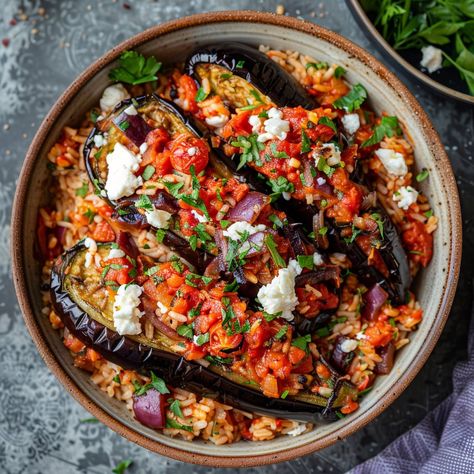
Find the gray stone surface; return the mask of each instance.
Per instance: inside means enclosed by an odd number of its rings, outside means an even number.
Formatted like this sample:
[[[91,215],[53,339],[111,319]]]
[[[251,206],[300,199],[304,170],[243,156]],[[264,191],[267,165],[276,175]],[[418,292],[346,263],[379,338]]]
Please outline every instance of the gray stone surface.
[[[186,465],[157,456],[127,441],[102,425],[79,423],[89,415],[71,398],[50,373],[37,353],[24,325],[15,297],[10,273],[9,232],[10,207],[16,181],[27,147],[39,124],[54,101],[77,74],[113,45],[149,26],[187,14],[215,10],[244,8],[273,11],[279,2],[271,0],[210,0],[172,1],[128,0],[129,10],[122,1],[102,0],[97,1],[73,0],[56,1],[22,0],[2,0],[0,12],[0,38],[10,38],[9,47],[0,47],[0,471],[10,473],[108,473],[121,459],[133,459],[135,464],[126,472],[147,473],[188,472],[205,473],[212,469]],[[412,384],[392,406],[363,430],[332,447],[296,461],[247,471],[290,473],[315,472],[343,472],[365,459],[376,454],[392,440],[418,422],[450,392],[452,367],[465,356],[465,342],[472,296],[474,209],[474,175],[472,142],[474,123],[474,109],[431,94],[401,74],[401,77],[420,100],[440,133],[453,163],[463,203],[465,240],[462,275],[453,310],[441,339],[426,365]],[[359,29],[342,0],[308,1],[285,2],[288,14],[305,18],[333,29],[373,52],[374,48]],[[28,19],[12,27],[9,23],[12,17],[18,18],[18,7],[23,7]],[[40,7],[45,7],[46,16],[37,14]]]

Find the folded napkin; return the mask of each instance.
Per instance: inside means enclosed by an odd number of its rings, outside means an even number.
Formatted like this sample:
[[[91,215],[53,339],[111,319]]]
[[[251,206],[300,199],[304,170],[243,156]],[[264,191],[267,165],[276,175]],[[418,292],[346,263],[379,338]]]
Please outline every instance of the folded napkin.
[[[418,473],[433,474],[474,473],[474,308],[473,308],[468,339],[468,361],[457,363],[453,375],[453,393],[415,427],[397,439],[378,455],[353,469],[350,474],[372,474]]]

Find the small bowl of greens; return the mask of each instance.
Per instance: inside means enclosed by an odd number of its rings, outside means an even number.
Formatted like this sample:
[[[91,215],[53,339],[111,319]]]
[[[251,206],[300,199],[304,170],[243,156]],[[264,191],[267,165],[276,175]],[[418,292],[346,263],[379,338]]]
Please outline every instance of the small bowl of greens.
[[[346,0],[356,20],[361,26],[366,35],[380,48],[395,65],[402,68],[418,80],[444,95],[469,103],[474,104],[474,0]]]

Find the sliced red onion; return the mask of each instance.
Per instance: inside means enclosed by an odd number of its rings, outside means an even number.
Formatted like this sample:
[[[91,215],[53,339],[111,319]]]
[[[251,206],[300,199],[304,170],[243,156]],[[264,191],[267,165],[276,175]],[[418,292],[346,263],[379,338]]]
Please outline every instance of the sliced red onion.
[[[144,425],[154,429],[165,428],[165,397],[154,388],[149,388],[144,395],[137,396],[133,395],[133,410],[137,420]]]
[[[146,140],[146,136],[152,129],[145,121],[133,105],[130,105],[117,116],[113,120],[113,122],[124,135],[129,139],[139,148]]]
[[[363,295],[363,300],[365,304],[362,313],[362,317],[367,320],[371,321],[375,319],[379,310],[388,298],[388,293],[377,283],[369,290]]]
[[[177,341],[184,341],[184,338],[178,335],[177,332],[164,323],[157,315],[156,312],[157,302],[145,295],[141,297],[142,304],[144,313],[143,318],[148,321],[160,332],[170,338]]]
[[[230,210],[226,215],[225,219],[233,222],[244,221],[253,224],[256,220],[265,206],[269,204],[271,200],[270,196],[254,191],[247,194],[242,200],[237,203],[235,207]]]
[[[130,234],[128,232],[118,231],[116,238],[116,242],[122,251],[123,250],[125,254],[134,259],[138,258],[139,253],[138,249]]]
[[[383,359],[377,363],[374,370],[376,374],[388,374],[391,370],[393,368],[395,355],[395,345],[392,340],[386,346],[379,349],[378,354]]]
[[[324,250],[329,247],[329,243],[328,238],[325,232],[320,231],[325,227],[324,212],[320,211],[313,216],[313,230],[317,247]]]
[[[328,265],[318,268],[317,270],[311,271],[298,275],[295,279],[295,287],[302,287],[308,284],[315,284],[332,280],[337,288],[340,286],[340,268],[335,265]]]

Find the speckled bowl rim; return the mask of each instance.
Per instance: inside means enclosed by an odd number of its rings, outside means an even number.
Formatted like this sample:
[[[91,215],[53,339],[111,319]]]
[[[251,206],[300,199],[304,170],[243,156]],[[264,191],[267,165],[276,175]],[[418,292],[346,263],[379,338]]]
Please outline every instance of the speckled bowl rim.
[[[465,93],[447,86],[439,82],[427,75],[404,59],[385,39],[379,32],[362,7],[359,0],[345,0],[348,6],[358,24],[363,29],[366,36],[375,42],[378,48],[389,55],[391,60],[400,68],[406,71],[423,84],[431,88],[439,94],[449,98],[453,98],[459,101],[469,104],[474,105],[474,96]]]
[[[109,51],[85,70],[66,90],[54,105],[42,123],[27,153],[19,179],[13,205],[11,246],[14,284],[26,325],[40,353],[47,365],[68,391],[81,405],[114,431],[128,439],[152,451],[181,461],[216,467],[248,467],[286,461],[315,452],[340,440],[360,429],[382,412],[402,393],[424,364],[432,351],[444,327],[455,293],[461,261],[461,215],[458,193],[450,163],[439,137],[421,106],[403,84],[377,60],[360,47],[339,35],[312,23],[280,15],[250,11],[226,11],[199,14],[167,22],[144,31],[123,42]],[[292,29],[328,41],[359,59],[397,92],[401,100],[417,114],[433,155],[445,173],[444,185],[452,197],[449,204],[451,213],[450,243],[451,249],[447,266],[446,285],[431,330],[431,338],[414,359],[410,370],[403,374],[393,386],[385,400],[377,404],[362,416],[351,418],[339,429],[326,437],[306,443],[294,449],[272,453],[252,455],[250,444],[248,457],[226,457],[194,453],[162,444],[122,424],[93,402],[65,371],[43,337],[36,319],[24,276],[26,268],[22,247],[24,208],[35,164],[43,144],[55,122],[68,104],[80,89],[100,70],[118,57],[122,51],[136,48],[144,43],[161,35],[196,26],[228,22],[258,23]]]

